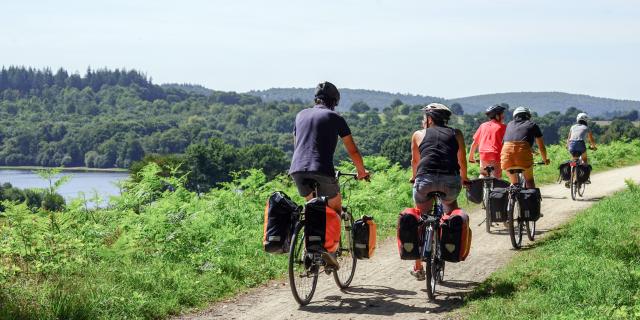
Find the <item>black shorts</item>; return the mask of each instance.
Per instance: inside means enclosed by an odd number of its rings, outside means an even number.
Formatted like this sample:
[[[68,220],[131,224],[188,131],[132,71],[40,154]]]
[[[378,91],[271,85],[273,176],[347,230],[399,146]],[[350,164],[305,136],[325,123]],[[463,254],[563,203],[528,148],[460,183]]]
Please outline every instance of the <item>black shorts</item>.
[[[339,183],[335,177],[322,174],[315,172],[298,172],[290,174],[297,187],[300,196],[305,197],[314,192],[313,183],[314,181],[318,183],[318,196],[324,196],[330,198],[332,198],[339,194],[340,190]]]

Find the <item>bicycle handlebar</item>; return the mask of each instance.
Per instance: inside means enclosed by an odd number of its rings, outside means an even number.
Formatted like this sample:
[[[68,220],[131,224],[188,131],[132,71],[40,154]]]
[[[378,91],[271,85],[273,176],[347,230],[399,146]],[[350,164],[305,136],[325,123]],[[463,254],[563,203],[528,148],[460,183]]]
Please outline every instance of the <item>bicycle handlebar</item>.
[[[338,178],[342,176],[346,176],[351,177],[357,180],[358,174],[356,173],[347,173],[339,171],[336,171],[336,178]],[[369,181],[370,176],[370,172],[364,179],[364,180]]]

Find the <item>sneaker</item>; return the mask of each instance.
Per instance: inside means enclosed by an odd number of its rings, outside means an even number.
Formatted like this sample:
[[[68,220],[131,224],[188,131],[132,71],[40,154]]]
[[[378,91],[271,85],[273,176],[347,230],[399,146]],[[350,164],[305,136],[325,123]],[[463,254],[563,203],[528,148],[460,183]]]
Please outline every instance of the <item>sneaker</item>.
[[[589,178],[585,183],[586,184],[591,184],[591,182]]]
[[[325,263],[327,267],[329,267],[336,271],[339,270],[340,266],[335,256],[335,255],[325,251],[326,252],[322,252],[321,256]]]
[[[410,274],[414,277],[415,277],[417,281],[423,281],[426,279],[426,275],[424,270],[425,269],[415,270],[413,266],[411,267],[410,268]]]
[[[570,182],[568,181],[565,182],[565,187],[568,188],[570,188]]]

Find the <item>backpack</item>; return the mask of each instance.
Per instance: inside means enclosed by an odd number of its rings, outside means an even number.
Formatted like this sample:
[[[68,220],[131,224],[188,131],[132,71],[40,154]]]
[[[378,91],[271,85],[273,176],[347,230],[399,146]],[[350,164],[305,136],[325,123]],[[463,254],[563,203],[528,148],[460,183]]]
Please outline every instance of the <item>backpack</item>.
[[[374,222],[372,217],[364,216],[362,218],[355,221],[352,228],[354,244],[354,253],[357,259],[368,259],[373,256],[376,246],[376,225]]]
[[[571,170],[570,161],[567,161],[559,165],[558,170],[559,168],[559,175],[561,180],[564,181],[569,181],[571,178]]]
[[[483,179],[475,179],[470,181],[469,187],[467,188],[466,193],[467,199],[473,203],[480,204],[483,200],[483,190],[484,186]]]
[[[520,206],[520,215],[523,220],[528,221],[536,221],[539,219],[540,215],[541,194],[539,188],[531,188],[529,189],[522,189],[517,195],[517,200]]]
[[[300,208],[284,192],[278,191],[272,194],[267,200],[264,212],[263,241],[263,247],[266,252],[273,253],[285,253],[289,251],[289,246],[291,234],[293,227],[293,219],[294,213]]]
[[[441,255],[445,261],[454,262],[464,261],[468,255],[470,251],[472,232],[469,226],[469,216],[460,209],[456,209],[450,213],[443,216],[440,221],[440,233]]]
[[[505,222],[507,219],[508,193],[507,188],[493,188],[489,195],[489,201],[491,217],[491,222]]]
[[[339,245],[341,233],[340,216],[331,208],[327,205],[327,201],[325,197],[319,197],[309,200],[305,205],[305,242],[307,249],[319,251],[323,248],[328,252],[332,253],[336,251]]]
[[[420,247],[422,243],[421,239],[420,228],[422,220],[420,210],[416,208],[406,208],[399,215],[397,226],[397,244],[401,260],[415,260],[420,258]]]
[[[576,178],[579,183],[584,183],[589,180],[590,174],[590,173],[592,169],[591,165],[587,164],[584,164],[576,166]]]

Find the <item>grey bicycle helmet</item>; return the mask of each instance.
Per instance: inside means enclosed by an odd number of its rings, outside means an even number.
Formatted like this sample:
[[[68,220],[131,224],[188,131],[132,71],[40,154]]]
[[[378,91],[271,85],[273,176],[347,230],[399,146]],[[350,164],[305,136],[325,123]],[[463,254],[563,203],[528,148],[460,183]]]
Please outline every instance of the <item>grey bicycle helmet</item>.
[[[501,105],[497,104],[495,105],[490,106],[486,109],[485,113],[489,118],[493,118],[496,114],[497,115],[502,113],[507,109]]]
[[[517,115],[525,114],[527,117],[531,117],[531,112],[529,108],[523,106],[519,106],[521,107],[518,107],[514,110],[513,115],[514,119]]]

